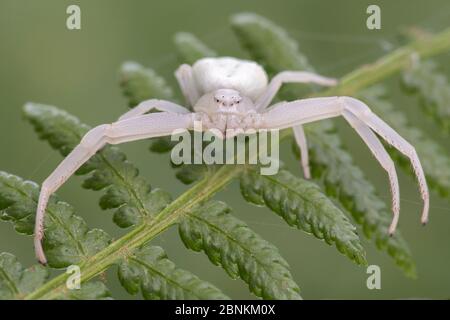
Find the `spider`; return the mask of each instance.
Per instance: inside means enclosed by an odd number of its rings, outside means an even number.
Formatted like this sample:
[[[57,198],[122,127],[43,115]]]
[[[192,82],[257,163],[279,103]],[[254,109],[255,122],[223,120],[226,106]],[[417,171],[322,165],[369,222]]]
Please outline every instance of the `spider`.
[[[284,102],[269,106],[283,83],[312,83],[331,87],[336,84],[336,80],[308,72],[296,71],[284,71],[274,76],[269,83],[267,74],[261,66],[255,62],[228,57],[200,59],[192,65],[183,64],[176,70],[175,75],[183,94],[193,111],[169,101],[152,99],[143,102],[120,117],[117,122],[97,126],[88,132],[81,141],[42,184],[36,216],[34,243],[37,259],[43,264],[47,264],[42,245],[44,233],[44,216],[49,197],[81,166],[100,149],[107,144],[116,144],[143,139],[170,135],[176,129],[193,130],[195,121],[201,121],[204,131],[214,129],[229,138],[225,133],[229,129],[252,130],[293,128],[295,140],[301,151],[301,164],[305,178],[310,179],[307,142],[302,125],[306,123],[339,116],[343,116],[364,141],[374,156],[388,174],[391,189],[393,218],[389,230],[390,235],[394,234],[399,218],[400,202],[398,180],[394,164],[376,134],[409,158],[416,175],[424,204],[421,221],[424,225],[428,221],[429,193],[423,170],[414,147],[371,111],[369,107],[361,101],[351,97],[342,96],[310,98]],[[152,110],[161,111],[146,114]]]

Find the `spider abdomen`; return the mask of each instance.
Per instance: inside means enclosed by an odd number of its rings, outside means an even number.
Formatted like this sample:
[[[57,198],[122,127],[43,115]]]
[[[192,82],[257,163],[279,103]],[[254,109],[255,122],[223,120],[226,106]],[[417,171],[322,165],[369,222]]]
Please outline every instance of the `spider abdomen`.
[[[252,61],[242,60],[229,57],[222,57],[220,58],[206,58],[198,60],[193,66],[193,73],[196,84],[202,95],[223,88],[238,90],[242,95],[246,96],[255,101],[258,96],[263,93],[268,83],[268,76],[262,67],[258,64]]]

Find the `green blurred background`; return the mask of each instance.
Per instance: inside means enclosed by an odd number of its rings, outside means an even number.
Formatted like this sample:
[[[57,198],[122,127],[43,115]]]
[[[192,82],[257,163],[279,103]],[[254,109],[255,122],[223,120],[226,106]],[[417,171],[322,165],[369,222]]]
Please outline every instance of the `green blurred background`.
[[[31,127],[22,119],[21,108],[27,100],[55,105],[73,113],[85,122],[94,125],[113,121],[126,110],[126,103],[118,86],[118,68],[124,60],[134,60],[155,69],[174,84],[173,72],[179,63],[172,43],[173,35],[179,31],[193,32],[221,54],[245,57],[229,27],[229,16],[236,12],[251,11],[264,15],[287,29],[292,37],[299,41],[302,50],[320,73],[337,77],[386,53],[392,46],[400,29],[416,25],[436,32],[448,26],[450,19],[450,4],[448,0],[382,1],[264,1],[260,0],[232,1],[197,0],[131,1],[110,0],[82,1],[43,0],[38,1],[0,0],[0,169],[39,182],[43,181],[62,158],[45,143],[38,140]],[[430,225],[423,229],[419,223],[421,204],[415,181],[399,170],[402,196],[401,227],[404,236],[409,242],[418,266],[419,277],[416,281],[406,278],[385,253],[378,252],[372,243],[364,240],[369,262],[382,267],[382,289],[369,291],[366,287],[366,269],[353,264],[335,249],[298,230],[289,228],[283,221],[266,209],[253,207],[242,200],[236,183],[216,196],[230,203],[235,213],[266,239],[277,245],[288,262],[305,298],[366,298],[370,299],[393,298],[450,298],[450,214],[449,203],[432,193]],[[239,299],[252,298],[242,281],[231,281],[223,270],[210,264],[205,256],[185,250],[174,227],[154,241],[165,248],[169,256],[179,266],[192,271],[221,288],[226,294]],[[169,191],[175,196],[187,188],[175,179],[166,156],[148,152],[148,140],[122,146],[131,160],[138,165],[142,173],[153,185]],[[59,192],[61,198],[73,204],[89,226],[102,228],[115,237],[126,233],[113,224],[110,212],[101,211],[97,204],[100,193],[80,189],[81,178],[73,177]],[[342,120],[337,120],[346,145],[378,189],[381,196],[389,203],[388,179],[367,149]],[[0,250],[16,254],[25,266],[35,263],[31,238],[16,234],[9,223],[0,223]],[[442,138],[427,118],[423,118],[418,111],[417,99],[403,96],[398,107],[406,112],[413,123],[427,130],[449,148],[449,142]],[[383,29],[375,31],[366,30],[366,7],[373,3],[381,5]],[[82,12],[82,29],[77,31],[66,30],[66,9],[69,4],[79,4]],[[119,285],[114,267],[108,272],[107,281],[114,298],[131,298]],[[291,171],[302,174],[290,150],[290,143],[284,143],[281,156]],[[450,76],[449,54],[438,57],[444,70]],[[390,80],[393,95],[401,95],[397,78]]]

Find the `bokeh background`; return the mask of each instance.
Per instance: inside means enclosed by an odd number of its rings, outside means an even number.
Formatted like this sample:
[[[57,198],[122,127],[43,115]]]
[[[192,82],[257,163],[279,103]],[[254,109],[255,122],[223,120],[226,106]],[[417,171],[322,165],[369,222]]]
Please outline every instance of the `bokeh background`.
[[[62,158],[45,143],[38,140],[30,125],[23,120],[21,109],[25,102],[32,101],[60,106],[91,125],[111,122],[126,110],[126,103],[118,86],[118,68],[124,60],[134,60],[154,69],[175,85],[173,72],[179,63],[172,41],[174,34],[179,31],[193,32],[221,54],[245,57],[229,27],[229,15],[243,11],[252,11],[265,16],[286,28],[292,37],[299,41],[302,50],[320,73],[337,77],[388,52],[396,41],[399,30],[409,26],[419,26],[436,32],[448,26],[450,19],[450,4],[447,0],[339,1],[188,0],[140,1],[101,0],[89,1],[42,0],[38,1],[0,0],[0,169],[39,182],[43,181]],[[417,263],[419,277],[416,281],[406,278],[385,253],[378,252],[372,243],[364,240],[369,262],[382,267],[382,289],[369,291],[366,287],[366,269],[353,264],[335,249],[298,230],[290,228],[269,210],[252,206],[242,201],[236,182],[215,197],[229,203],[237,216],[244,220],[263,237],[277,245],[288,262],[305,298],[383,299],[402,298],[450,298],[450,204],[432,193],[430,225],[424,228],[418,224],[421,204],[415,181],[399,170],[402,196],[401,229],[411,248]],[[169,256],[180,267],[190,270],[215,284],[232,297],[240,299],[252,298],[243,282],[230,280],[223,270],[210,264],[204,255],[185,250],[174,227],[153,242],[163,246]],[[175,179],[166,156],[148,152],[149,141],[126,144],[121,147],[153,186],[170,191],[174,197],[187,188]],[[90,226],[102,228],[115,237],[126,233],[112,223],[111,212],[101,211],[97,204],[100,194],[80,189],[82,178],[72,177],[59,192],[61,198],[71,203]],[[336,119],[344,140],[357,162],[375,184],[384,200],[390,202],[387,178],[367,149],[342,120]],[[9,223],[0,223],[0,250],[16,254],[25,266],[35,263],[31,238],[16,234]],[[423,128],[449,148],[449,142],[440,136],[429,120],[419,113],[417,99],[403,96],[398,107],[406,112],[413,124]],[[380,5],[382,12],[382,30],[366,30],[366,6],[374,3]],[[82,29],[77,31],[66,30],[66,9],[69,4],[79,4],[82,12]],[[132,299],[119,285],[114,267],[106,276],[114,298]],[[285,143],[281,156],[291,171],[301,174],[298,164],[291,153],[290,143]],[[450,76],[449,54],[439,56],[443,71]],[[401,95],[398,78],[392,78],[390,86],[394,95]]]

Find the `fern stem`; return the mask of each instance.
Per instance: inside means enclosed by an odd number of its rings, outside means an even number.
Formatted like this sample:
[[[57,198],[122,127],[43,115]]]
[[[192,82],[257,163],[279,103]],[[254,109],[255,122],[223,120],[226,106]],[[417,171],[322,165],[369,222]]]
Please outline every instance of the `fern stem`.
[[[184,214],[196,205],[208,199],[230,182],[237,174],[243,170],[242,166],[232,166],[227,165],[208,175],[201,180],[175,200],[153,219],[140,225],[95,255],[87,261],[80,265],[82,282],[88,281],[101,273],[117,261],[130,255],[134,249],[146,243],[171,226]],[[450,28],[428,38],[418,40],[408,45],[398,49],[380,59],[373,64],[364,66],[348,74],[341,79],[339,85],[317,94],[321,96],[334,95],[351,95],[362,89],[374,84],[396,73],[409,66],[414,55],[422,58],[436,55],[450,49]],[[55,299],[67,290],[65,284],[68,274],[61,274],[48,282],[24,298],[27,299]],[[280,136],[281,139],[291,134],[285,129]]]
[[[352,95],[362,89],[379,82],[384,79],[410,66],[416,57],[425,58],[444,52],[450,49],[450,28],[448,28],[438,34],[424,38],[420,38],[408,45],[399,48],[388,54],[371,64],[363,66],[348,74],[342,78],[337,86],[321,92],[317,95],[323,96],[328,95]]]

